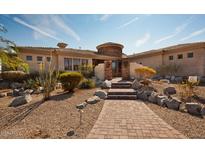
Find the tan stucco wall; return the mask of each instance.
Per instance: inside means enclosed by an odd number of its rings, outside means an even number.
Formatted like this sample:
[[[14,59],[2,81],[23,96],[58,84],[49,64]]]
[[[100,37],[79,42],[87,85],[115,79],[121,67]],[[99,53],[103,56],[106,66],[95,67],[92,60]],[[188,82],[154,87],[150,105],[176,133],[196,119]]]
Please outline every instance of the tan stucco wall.
[[[135,62],[131,62],[130,65],[130,77],[133,78],[140,77],[135,73],[135,69],[143,66],[144,65],[141,65]]]
[[[39,67],[39,62],[37,60],[37,56],[41,56],[43,57],[43,61],[47,69],[49,64],[48,61],[47,63],[46,57],[51,57],[51,55],[47,54],[43,54],[27,53],[20,53],[19,57],[20,55],[20,59],[21,58],[26,62],[29,64],[30,72],[37,71],[39,71],[40,65]],[[57,66],[57,60],[56,62],[57,58],[56,55],[52,55],[52,68],[53,66],[56,70]],[[32,61],[28,61],[26,60],[26,56],[32,56]]]
[[[164,54],[163,59],[163,61],[165,65],[174,64],[180,65],[181,69],[177,74],[180,76],[185,76],[194,75],[201,76],[205,75],[204,73],[205,61],[205,49],[201,48],[202,49],[189,50],[185,51],[181,51]],[[193,58],[189,58],[188,59],[187,54],[190,53],[193,52]],[[178,59],[176,55],[183,54],[183,59]],[[174,58],[173,60],[169,60],[169,56],[174,56]]]
[[[158,54],[156,55],[143,57],[139,58],[141,57],[137,58],[139,57],[132,59],[130,59],[130,62],[135,62],[139,64],[141,63],[142,65],[151,67],[155,69],[160,65],[162,64],[162,55],[160,54]]]

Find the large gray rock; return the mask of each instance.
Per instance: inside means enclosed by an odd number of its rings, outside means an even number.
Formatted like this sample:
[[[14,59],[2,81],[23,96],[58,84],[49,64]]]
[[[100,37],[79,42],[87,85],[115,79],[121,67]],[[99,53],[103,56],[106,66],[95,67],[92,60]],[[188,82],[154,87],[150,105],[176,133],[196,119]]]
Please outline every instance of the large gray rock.
[[[175,81],[178,83],[181,83],[183,81],[183,77],[175,77]]]
[[[85,101],[89,104],[95,104],[100,101],[100,98],[98,96],[94,96],[90,98]]]
[[[19,96],[23,96],[24,94],[24,89],[22,88],[20,89],[13,89],[13,91],[12,95],[15,97]]]
[[[195,115],[201,115],[202,106],[198,103],[190,102],[191,103],[186,103],[186,106],[188,113]]]
[[[168,99],[170,100],[166,102],[166,106],[170,109],[177,110],[179,110],[180,105],[182,102],[178,99],[174,97],[170,99]]]
[[[14,82],[10,84],[10,87],[13,89],[19,89],[23,87],[23,84],[22,83]]]
[[[157,98],[158,94],[157,93],[153,91],[149,97],[148,96],[148,101],[152,103],[157,103]]]
[[[106,89],[111,88],[112,83],[111,82],[111,81],[106,80],[102,83],[101,88],[102,88]]]
[[[164,107],[166,105],[165,102],[167,101],[168,97],[163,95],[158,95],[157,98],[157,104]]]
[[[143,93],[145,91],[141,90],[137,90],[136,93],[136,97],[139,99],[143,100],[143,96],[144,98]]]
[[[84,109],[86,107],[87,103],[85,102],[78,104],[76,106],[77,109]]]
[[[139,83],[139,82],[136,78],[132,83],[132,88],[136,90],[140,89],[140,87],[141,89],[143,85]]]
[[[164,94],[168,96],[171,95],[176,94],[176,90],[175,87],[168,87],[164,89],[163,92]]]
[[[23,96],[20,96],[13,99],[9,106],[10,107],[15,107],[28,103],[32,101],[32,98],[30,94],[27,95]]]
[[[94,95],[97,96],[101,99],[106,99],[107,97],[107,92],[103,90],[97,90]]]
[[[179,111],[183,112],[187,112],[186,105],[185,103],[181,103],[179,107]]]
[[[204,116],[205,116],[205,108],[204,106],[201,110],[201,115]]]
[[[26,89],[24,92],[24,94],[33,94],[34,90],[32,89]]]
[[[0,84],[0,89],[8,89],[9,87],[9,82],[5,81],[1,81]]]

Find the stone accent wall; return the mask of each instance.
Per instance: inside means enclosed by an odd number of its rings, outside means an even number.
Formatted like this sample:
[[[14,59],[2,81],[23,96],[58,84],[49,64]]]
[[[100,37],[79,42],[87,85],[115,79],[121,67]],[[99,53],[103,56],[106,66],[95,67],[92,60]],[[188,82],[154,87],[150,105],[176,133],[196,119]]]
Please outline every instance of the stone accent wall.
[[[122,79],[124,80],[128,80],[130,76],[130,62],[129,64],[128,60],[123,60],[122,63]]]
[[[104,62],[105,66],[104,64],[105,69],[104,67],[105,75],[105,80],[111,80],[112,78],[112,61],[110,60]]]

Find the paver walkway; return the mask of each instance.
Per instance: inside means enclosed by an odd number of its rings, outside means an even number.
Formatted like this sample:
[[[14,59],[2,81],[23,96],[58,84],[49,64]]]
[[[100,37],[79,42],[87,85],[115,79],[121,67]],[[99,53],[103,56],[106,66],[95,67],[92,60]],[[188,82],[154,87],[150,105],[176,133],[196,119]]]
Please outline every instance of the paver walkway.
[[[108,138],[112,139],[115,138],[171,138],[185,138],[185,136],[180,133],[175,129],[166,123],[160,118],[141,101],[135,100],[105,100],[105,102],[102,110],[97,121],[91,131],[87,137],[88,138],[92,138],[96,139],[97,138],[101,139]]]

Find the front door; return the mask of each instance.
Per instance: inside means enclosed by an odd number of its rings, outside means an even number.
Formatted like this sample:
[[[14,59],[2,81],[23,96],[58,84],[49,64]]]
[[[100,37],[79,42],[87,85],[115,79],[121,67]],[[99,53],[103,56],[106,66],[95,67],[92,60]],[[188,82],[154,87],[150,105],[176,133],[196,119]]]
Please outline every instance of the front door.
[[[112,76],[115,77],[121,77],[121,63],[122,65],[121,61],[117,60],[113,61],[112,62]]]

